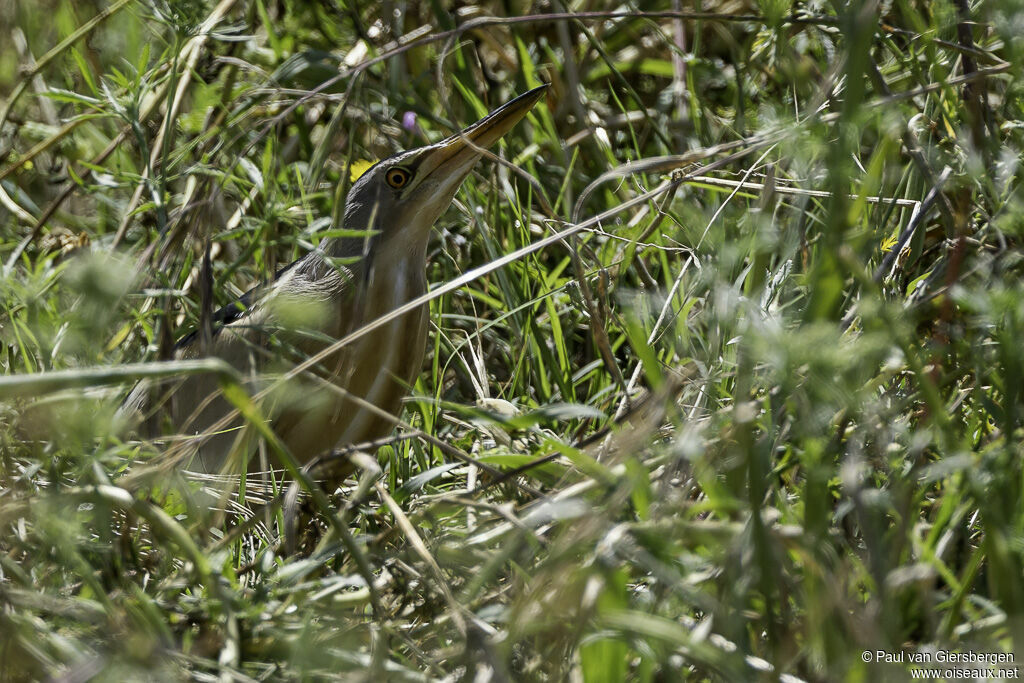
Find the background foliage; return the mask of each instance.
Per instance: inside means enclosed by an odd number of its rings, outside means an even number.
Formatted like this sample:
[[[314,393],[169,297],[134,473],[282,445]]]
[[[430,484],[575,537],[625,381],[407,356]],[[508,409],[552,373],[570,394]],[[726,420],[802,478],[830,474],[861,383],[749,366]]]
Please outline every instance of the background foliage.
[[[17,1],[0,4],[0,260],[0,635],[0,679],[369,678],[376,680],[905,680],[907,664],[864,663],[860,652],[1024,652],[1024,477],[1021,438],[1024,398],[1024,288],[1021,283],[1024,6],[1018,1],[762,2],[501,3],[191,0]],[[428,280],[437,285],[574,224],[584,229],[434,300],[428,358],[403,419],[437,439],[405,438],[382,447],[359,481],[349,480],[292,555],[280,544],[280,508],[212,517],[189,505],[182,477],[149,478],[163,446],[126,438],[114,412],[135,377],[193,327],[205,305],[222,305],[329,236],[355,163],[435,140],[542,81],[553,84],[544,102],[501,145],[505,165],[482,163],[439,224],[431,247]],[[453,449],[505,471],[540,462],[502,482],[452,457]],[[200,269],[208,247],[213,273]]]

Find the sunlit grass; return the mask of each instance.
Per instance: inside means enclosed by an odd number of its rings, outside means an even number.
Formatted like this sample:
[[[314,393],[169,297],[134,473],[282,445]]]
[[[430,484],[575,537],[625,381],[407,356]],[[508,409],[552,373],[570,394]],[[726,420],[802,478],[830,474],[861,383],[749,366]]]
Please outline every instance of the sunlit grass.
[[[503,6],[486,4],[447,14],[437,4],[405,5],[396,13],[311,3],[128,2],[91,24],[91,9],[56,0],[0,7],[0,20],[26,38],[0,47],[0,264],[0,679],[27,680],[90,672],[101,679],[178,678],[301,679],[364,676],[372,680],[906,680],[908,664],[865,663],[861,652],[1024,652],[1024,486],[1020,437],[1024,415],[1024,289],[1021,285],[1021,7],[1002,3],[904,3],[797,14],[789,3],[763,2],[741,11],[713,1],[699,17],[659,4],[576,16],[502,18]],[[436,140],[542,81],[550,94],[496,149],[505,163],[482,163],[437,225],[426,274],[435,291],[427,356],[395,438],[372,453],[340,491],[304,495],[304,527],[288,553],[277,492],[252,485],[245,492],[256,513],[211,514],[192,496],[199,482],[160,467],[169,446],[134,440],[115,413],[134,380],[157,373],[230,372],[215,363],[156,364],[202,318],[205,248],[212,254],[210,306],[224,305],[343,226],[332,224],[358,164]],[[562,238],[446,292],[445,284],[562,231]]]

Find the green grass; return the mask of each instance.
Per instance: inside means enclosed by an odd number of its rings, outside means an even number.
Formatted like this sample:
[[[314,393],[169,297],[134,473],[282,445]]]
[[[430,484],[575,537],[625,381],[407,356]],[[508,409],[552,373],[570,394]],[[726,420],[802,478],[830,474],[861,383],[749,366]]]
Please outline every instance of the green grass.
[[[30,680],[90,674],[99,679],[633,680],[908,680],[910,664],[863,662],[862,651],[1024,653],[1024,328],[1022,150],[1024,146],[1024,6],[1017,2],[811,3],[702,4],[702,15],[672,15],[673,3],[571,4],[555,19],[533,7],[487,3],[454,13],[435,3],[129,1],[110,5],[49,0],[0,6],[0,131],[0,680]],[[340,491],[312,497],[313,519],[294,554],[281,545],[281,509],[260,510],[247,524],[206,514],[189,503],[190,484],[179,476],[150,476],[165,447],[129,438],[114,413],[126,393],[200,317],[203,250],[211,246],[214,305],[223,305],[327,236],[350,183],[348,165],[436,140],[541,81],[553,84],[547,99],[503,141],[498,154],[518,168],[482,163],[436,228],[427,273],[436,293],[426,360],[403,418],[417,433],[384,445]],[[491,263],[484,273],[456,288],[444,285]],[[500,482],[486,468],[516,473]]]

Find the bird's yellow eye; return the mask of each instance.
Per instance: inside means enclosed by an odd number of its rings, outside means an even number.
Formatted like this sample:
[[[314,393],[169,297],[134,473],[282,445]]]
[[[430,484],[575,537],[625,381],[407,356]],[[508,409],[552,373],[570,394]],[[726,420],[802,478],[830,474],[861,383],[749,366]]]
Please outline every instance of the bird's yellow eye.
[[[387,171],[385,177],[387,182],[392,188],[399,189],[403,187],[409,182],[411,175],[405,168],[395,167]]]

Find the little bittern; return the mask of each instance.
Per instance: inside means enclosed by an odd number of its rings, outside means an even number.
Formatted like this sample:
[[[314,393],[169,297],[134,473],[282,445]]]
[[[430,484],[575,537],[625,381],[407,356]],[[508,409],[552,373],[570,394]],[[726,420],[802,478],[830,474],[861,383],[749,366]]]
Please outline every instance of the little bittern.
[[[376,164],[357,179],[348,193],[342,227],[349,236],[326,239],[321,247],[280,270],[272,282],[254,289],[213,315],[213,334],[192,333],[176,344],[176,358],[221,357],[250,379],[246,387],[253,393],[267,385],[274,372],[287,368],[288,359],[305,358],[426,292],[426,248],[431,227],[451,203],[459,187],[486,149],[506,133],[539,102],[547,86],[541,86],[521,95],[464,130],[436,144],[398,154]],[[395,416],[421,368],[426,342],[428,310],[425,304],[366,334],[327,358],[316,370],[340,391],[308,378],[294,378],[260,407],[277,435],[301,463],[333,448],[379,439],[392,431],[394,422],[352,396]],[[210,473],[239,470],[244,466],[226,461],[232,452],[247,457],[254,451],[239,418],[227,429],[208,434],[232,409],[220,393],[216,379],[204,374],[180,379],[164,405],[178,434],[199,435],[185,465],[189,470]],[[139,385],[125,403],[130,412],[145,412],[156,387]]]

